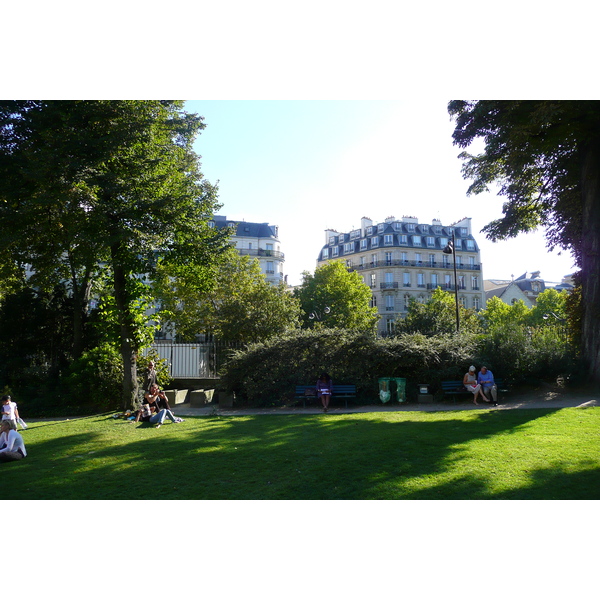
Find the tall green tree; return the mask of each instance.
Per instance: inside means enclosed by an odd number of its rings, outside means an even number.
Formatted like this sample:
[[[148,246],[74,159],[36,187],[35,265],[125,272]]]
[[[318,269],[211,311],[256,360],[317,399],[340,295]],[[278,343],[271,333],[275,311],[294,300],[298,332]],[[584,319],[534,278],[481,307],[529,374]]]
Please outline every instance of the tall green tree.
[[[299,327],[300,309],[298,300],[292,296],[284,284],[272,285],[261,271],[258,261],[247,256],[241,256],[232,248],[221,263],[210,286],[199,291],[194,270],[179,268],[175,271],[169,268],[160,269],[156,289],[162,308],[167,310],[171,316],[171,324],[181,340],[194,341],[198,333],[209,333],[222,341],[248,343],[263,341]]]
[[[151,277],[159,261],[195,264],[200,269],[214,261],[226,243],[222,234],[209,228],[208,222],[217,206],[217,189],[203,178],[198,155],[192,149],[193,142],[204,126],[202,117],[184,112],[182,101],[0,101],[0,230],[16,264],[31,266],[37,286],[68,280],[75,301],[74,324],[74,354],[78,353],[79,323],[86,310],[92,283],[102,269],[110,269],[120,333],[120,348],[123,364],[123,407],[135,404],[137,393],[136,360],[138,349],[135,312],[129,309],[136,301],[137,288],[133,281],[144,276]]]
[[[371,296],[371,290],[362,280],[361,276],[355,272],[349,272],[342,261],[333,261],[321,266],[316,269],[314,275],[304,271],[302,284],[295,290],[295,296],[299,299],[303,313],[303,327],[310,328],[335,327],[365,331],[374,331],[379,318],[377,309],[370,306]]]
[[[427,302],[422,303],[413,298],[409,303],[407,316],[396,324],[396,333],[421,333],[425,335],[432,335],[451,334],[456,332],[456,307],[454,295],[437,287]],[[481,331],[480,319],[474,311],[459,305],[459,318],[461,332],[475,333]]]
[[[488,224],[484,229],[491,240],[505,239],[541,226],[545,227],[549,246],[571,249],[581,270],[582,291],[581,345],[583,357],[588,361],[590,379],[600,382],[600,101],[470,101],[456,100],[449,103],[448,109],[456,124],[453,136],[454,144],[466,149],[478,138],[484,139],[485,149],[479,154],[461,153],[464,177],[472,180],[468,194],[484,192],[493,181],[500,185],[500,194],[507,198],[503,208],[504,216]]]

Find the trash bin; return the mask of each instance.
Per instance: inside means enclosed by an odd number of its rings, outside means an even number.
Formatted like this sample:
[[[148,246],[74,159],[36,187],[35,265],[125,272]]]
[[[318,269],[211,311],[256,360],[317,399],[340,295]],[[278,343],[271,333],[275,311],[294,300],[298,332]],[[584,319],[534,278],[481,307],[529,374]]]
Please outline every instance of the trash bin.
[[[401,403],[406,401],[406,378],[395,378],[396,386],[397,402]]]
[[[380,400],[384,403],[388,402],[391,398],[391,384],[392,378],[378,378],[379,390],[379,394]]]
[[[406,401],[406,378],[388,377],[383,377],[378,379],[379,387],[379,396],[382,402],[385,403],[392,399],[392,391],[395,386],[396,397],[397,401],[401,403]]]

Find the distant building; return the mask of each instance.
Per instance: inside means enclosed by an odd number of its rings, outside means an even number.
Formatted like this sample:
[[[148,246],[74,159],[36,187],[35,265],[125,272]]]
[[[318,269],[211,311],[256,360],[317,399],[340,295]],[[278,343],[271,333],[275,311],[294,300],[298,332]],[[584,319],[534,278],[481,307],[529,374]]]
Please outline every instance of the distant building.
[[[376,223],[367,217],[361,218],[361,227],[342,234],[334,230],[325,230],[326,242],[320,252],[317,262],[320,266],[330,261],[343,259],[348,269],[360,273],[364,282],[372,291],[372,306],[376,306],[380,314],[379,333],[384,334],[393,331],[396,320],[406,316],[410,299],[426,302],[437,287],[454,293],[453,256],[442,252],[455,232],[456,246],[458,301],[465,307],[479,310],[484,307],[484,295],[479,248],[471,233],[471,219],[467,218],[448,226],[442,225],[441,221],[435,220],[430,223],[420,223],[416,217],[406,216],[399,220],[389,216],[384,222]]]
[[[267,223],[255,223],[243,221],[228,220],[226,216],[215,215],[210,225],[218,228],[233,227],[235,232],[231,239],[240,255],[249,256],[258,260],[262,271],[268,281],[274,285],[285,280],[283,273],[283,265],[285,258],[280,248],[281,244],[278,235],[278,227]]]
[[[534,306],[538,295],[547,289],[555,289],[559,291],[573,288],[571,275],[564,277],[561,284],[554,286],[550,284],[540,277],[540,271],[535,271],[528,274],[527,272],[513,280],[501,280],[495,279],[485,280],[484,283],[486,302],[493,297],[497,297],[507,304],[513,304],[520,299],[530,308]]]

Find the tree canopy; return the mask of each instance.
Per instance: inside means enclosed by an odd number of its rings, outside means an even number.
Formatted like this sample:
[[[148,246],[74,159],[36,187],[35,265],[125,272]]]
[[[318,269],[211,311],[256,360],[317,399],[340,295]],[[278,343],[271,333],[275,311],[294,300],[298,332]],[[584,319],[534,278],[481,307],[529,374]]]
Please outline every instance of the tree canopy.
[[[261,271],[258,261],[247,256],[241,256],[231,247],[219,268],[209,289],[205,289],[202,295],[195,293],[195,271],[191,269],[184,271],[178,268],[177,275],[169,268],[160,268],[156,288],[162,307],[168,310],[171,315],[171,322],[180,340],[193,341],[199,333],[213,334],[221,341],[248,343],[264,341],[271,337],[299,327],[300,309],[298,300],[294,298],[283,283],[272,285]]]
[[[302,284],[295,291],[295,296],[299,299],[304,315],[304,327],[310,328],[335,327],[368,331],[373,331],[379,319],[378,310],[370,306],[371,296],[371,290],[362,280],[359,274],[355,272],[349,272],[342,261],[333,261],[321,266],[316,269],[314,275],[304,271]]]
[[[20,266],[30,265],[34,285],[49,286],[59,281],[68,281],[75,303],[74,322],[75,338],[87,308],[92,282],[101,270],[111,269],[119,326],[124,373],[124,406],[131,405],[137,397],[135,319],[130,310],[138,291],[136,280],[152,275],[159,261],[195,264],[200,269],[214,261],[226,243],[225,235],[208,228],[208,222],[217,206],[217,188],[203,179],[198,155],[192,149],[193,142],[204,126],[201,116],[185,113],[181,101],[2,101],[0,105],[0,231],[13,260]]]
[[[580,269],[582,308],[581,331],[582,354],[589,364],[590,378],[600,382],[600,101],[470,101],[456,100],[449,103],[448,109],[456,124],[453,136],[454,144],[467,149],[475,139],[482,138],[485,144],[484,151],[476,156],[465,151],[459,154],[463,161],[463,176],[472,181],[467,193],[482,193],[493,182],[500,184],[500,194],[507,199],[503,207],[504,216],[488,224],[483,230],[491,240],[505,239],[541,226],[545,228],[549,246],[570,249]]]

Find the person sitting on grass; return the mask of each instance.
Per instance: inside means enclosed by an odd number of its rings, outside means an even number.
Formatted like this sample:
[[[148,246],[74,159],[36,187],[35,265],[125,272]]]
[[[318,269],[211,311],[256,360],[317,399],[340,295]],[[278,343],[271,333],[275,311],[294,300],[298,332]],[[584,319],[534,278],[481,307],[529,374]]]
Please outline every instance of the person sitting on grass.
[[[156,428],[160,428],[167,417],[174,423],[178,423],[183,422],[183,419],[176,417],[169,408],[160,408],[158,402],[160,397],[165,395],[159,389],[157,384],[153,384],[150,389],[145,395],[141,409],[137,412],[135,420],[132,422],[146,421],[156,425]]]
[[[13,421],[7,420],[3,420],[0,424],[0,462],[5,462],[16,461],[24,458],[27,454],[21,434],[16,431],[16,426]]]

